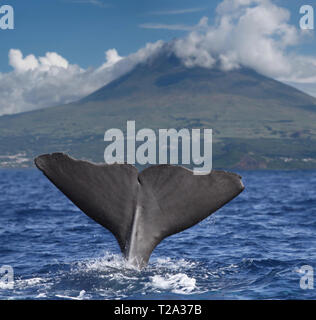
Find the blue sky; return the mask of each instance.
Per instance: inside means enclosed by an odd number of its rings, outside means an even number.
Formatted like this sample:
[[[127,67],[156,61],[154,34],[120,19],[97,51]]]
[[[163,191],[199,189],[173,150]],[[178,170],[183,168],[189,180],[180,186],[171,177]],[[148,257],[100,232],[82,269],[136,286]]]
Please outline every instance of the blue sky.
[[[260,73],[278,80],[286,82],[316,97],[316,44],[314,30],[302,31],[299,27],[300,16],[299,9],[303,4],[314,4],[300,0],[223,0],[219,1],[201,0],[61,0],[0,0],[0,5],[7,4],[14,8],[15,30],[0,30],[0,115],[17,113],[75,101],[94,91],[127,72],[138,63],[145,60],[162,46],[163,42],[174,40],[172,50],[188,67],[197,66],[211,68],[217,60],[222,66],[223,70],[229,70],[243,66],[251,68]]]
[[[215,6],[214,2],[206,1],[195,2],[186,0],[178,1],[129,0],[101,1],[49,0],[14,0],[0,1],[12,5],[15,10],[15,30],[1,32],[0,70],[5,71],[9,70],[8,61],[8,51],[12,48],[18,48],[26,54],[33,53],[37,55],[41,55],[48,51],[55,51],[74,63],[78,63],[83,67],[99,65],[104,59],[104,51],[111,48],[116,48],[121,55],[126,55],[137,50],[148,42],[152,42],[159,39],[168,40],[182,35],[184,31],[160,30],[147,29],[138,27],[142,24],[151,23],[182,24],[196,24],[201,17],[211,12]],[[201,8],[206,10],[183,14],[154,14],[155,12],[182,9]],[[97,4],[104,2],[104,6]]]
[[[18,48],[25,54],[43,55],[48,51],[57,52],[68,60],[83,67],[99,65],[104,59],[104,51],[111,48],[116,48],[120,55],[124,56],[141,48],[148,42],[153,42],[160,39],[168,40],[185,35],[187,31],[164,29],[154,29],[144,28],[144,25],[183,25],[191,26],[196,24],[202,16],[207,16],[212,21],[216,7],[220,1],[202,0],[197,1],[185,0],[95,0],[1,0],[0,4],[11,4],[15,10],[15,30],[0,31],[0,72],[5,72],[11,69],[8,63],[8,53],[11,48]],[[291,22],[298,26],[299,20],[299,7],[306,2],[299,0],[273,1],[281,6],[288,8],[291,12]],[[298,49],[304,52],[316,52],[316,41],[311,41],[308,45],[304,45]]]

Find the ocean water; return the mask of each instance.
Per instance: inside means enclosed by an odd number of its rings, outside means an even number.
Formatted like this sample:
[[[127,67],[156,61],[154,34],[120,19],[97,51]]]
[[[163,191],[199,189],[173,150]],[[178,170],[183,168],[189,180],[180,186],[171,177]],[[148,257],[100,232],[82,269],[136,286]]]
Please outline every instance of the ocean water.
[[[14,286],[10,289],[0,282],[0,299],[316,299],[316,289],[300,289],[301,266],[309,265],[316,269],[316,171],[275,172],[269,171],[240,172],[246,188],[243,193],[211,216],[192,228],[166,239],[154,250],[147,268],[141,272],[132,268],[122,258],[115,238],[106,230],[84,215],[36,169],[18,170],[2,170],[0,172],[0,266],[11,265],[14,271]]]

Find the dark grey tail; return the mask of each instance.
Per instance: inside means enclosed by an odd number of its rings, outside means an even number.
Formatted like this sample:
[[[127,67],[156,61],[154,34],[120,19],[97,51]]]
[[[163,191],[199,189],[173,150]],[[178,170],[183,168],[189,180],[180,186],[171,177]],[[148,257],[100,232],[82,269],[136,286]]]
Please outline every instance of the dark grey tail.
[[[86,161],[76,160],[62,153],[56,153],[49,155],[43,155],[36,158],[35,163],[51,182],[56,186],[76,205],[91,218],[112,232],[116,238],[123,254],[129,262],[140,268],[146,266],[153,250],[164,238],[187,229],[204,219],[242,192],[244,188],[239,175],[222,171],[213,171],[207,175],[193,175],[193,172],[181,166],[163,165],[152,166],[139,173],[134,166],[126,164],[94,164]]]

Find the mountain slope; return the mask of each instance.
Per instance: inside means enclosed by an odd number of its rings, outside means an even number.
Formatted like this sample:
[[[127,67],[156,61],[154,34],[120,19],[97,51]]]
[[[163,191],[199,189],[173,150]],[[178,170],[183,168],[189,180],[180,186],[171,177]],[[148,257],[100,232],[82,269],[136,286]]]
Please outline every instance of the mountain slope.
[[[208,69],[196,67],[187,69],[175,56],[164,53],[154,57],[146,63],[136,66],[132,71],[76,103],[15,115],[0,117],[0,162],[4,165],[15,163],[17,158],[25,164],[21,158],[32,158],[38,154],[47,152],[64,151],[76,156],[102,162],[105,145],[103,138],[105,130],[112,128],[126,129],[126,120],[136,120],[136,129],[147,128],[213,128],[214,162],[215,167],[266,168],[311,168],[316,167],[316,121],[316,99],[294,88],[259,74],[252,70],[243,68],[227,72],[222,71],[218,68]],[[5,155],[15,155],[19,153],[24,154],[10,161]]]

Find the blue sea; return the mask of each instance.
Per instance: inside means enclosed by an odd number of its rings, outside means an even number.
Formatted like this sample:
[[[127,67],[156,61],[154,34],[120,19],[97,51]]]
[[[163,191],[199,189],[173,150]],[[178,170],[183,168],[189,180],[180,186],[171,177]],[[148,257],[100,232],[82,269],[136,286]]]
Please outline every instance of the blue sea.
[[[14,269],[14,288],[8,288],[0,282],[0,299],[316,299],[316,289],[300,289],[300,279],[304,275],[299,269],[305,264],[316,268],[316,171],[263,171],[241,172],[246,189],[243,193],[211,216],[192,228],[166,239],[154,250],[147,269],[139,271],[126,264],[120,253],[118,245],[111,233],[87,217],[76,207],[36,169],[13,170],[0,169],[0,266],[9,265]]]

